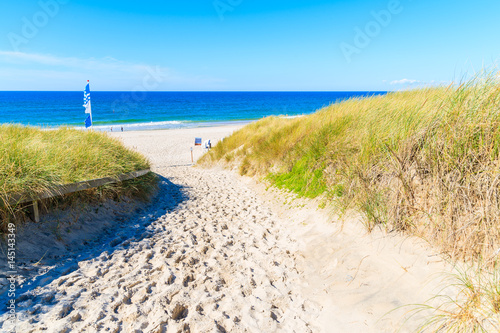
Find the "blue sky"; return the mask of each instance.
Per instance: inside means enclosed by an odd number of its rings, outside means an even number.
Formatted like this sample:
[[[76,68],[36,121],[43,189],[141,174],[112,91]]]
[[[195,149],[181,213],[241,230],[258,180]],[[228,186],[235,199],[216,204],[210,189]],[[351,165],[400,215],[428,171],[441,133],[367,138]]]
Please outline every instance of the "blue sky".
[[[446,84],[487,67],[495,66],[500,56],[500,1],[450,1],[410,0],[368,1],[362,0],[340,1],[310,0],[306,1],[220,0],[164,1],[28,0],[5,0],[0,3],[0,90],[81,90],[86,80],[91,80],[93,90],[124,91],[144,90],[181,91],[302,91],[396,90],[423,85]]]

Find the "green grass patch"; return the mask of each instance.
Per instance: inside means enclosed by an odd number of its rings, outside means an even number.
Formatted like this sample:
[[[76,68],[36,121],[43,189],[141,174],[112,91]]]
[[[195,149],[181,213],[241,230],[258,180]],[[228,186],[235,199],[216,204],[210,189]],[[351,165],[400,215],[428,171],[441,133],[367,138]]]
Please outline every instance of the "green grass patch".
[[[309,159],[304,158],[295,163],[290,172],[270,174],[267,178],[273,182],[278,187],[288,189],[304,197],[314,198],[326,191],[326,185],[324,181],[322,169],[310,169],[308,165]]]

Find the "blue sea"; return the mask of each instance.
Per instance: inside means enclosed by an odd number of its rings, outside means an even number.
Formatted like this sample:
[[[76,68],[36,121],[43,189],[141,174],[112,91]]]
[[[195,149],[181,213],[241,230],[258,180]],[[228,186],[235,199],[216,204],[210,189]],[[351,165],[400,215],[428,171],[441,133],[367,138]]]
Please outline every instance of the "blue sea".
[[[122,127],[126,130],[144,130],[212,126],[237,122],[245,123],[273,115],[291,117],[313,113],[324,106],[350,98],[386,94],[386,92],[145,92],[91,92],[92,113],[95,129],[106,131]],[[0,92],[0,123],[19,124],[52,128],[63,126],[82,128],[86,117],[83,106],[83,92]]]

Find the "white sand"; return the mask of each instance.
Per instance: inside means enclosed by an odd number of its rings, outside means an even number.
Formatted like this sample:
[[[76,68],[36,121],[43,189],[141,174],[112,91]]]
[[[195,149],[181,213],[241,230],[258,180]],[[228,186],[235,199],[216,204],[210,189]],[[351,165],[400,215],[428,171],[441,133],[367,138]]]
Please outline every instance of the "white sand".
[[[206,170],[191,166],[190,148],[196,136],[216,141],[234,131],[236,126],[177,130],[113,133],[127,145],[140,151],[152,159],[154,172],[163,177],[159,193],[152,204],[140,210],[119,215],[119,210],[131,207],[129,203],[104,208],[102,213],[87,214],[71,227],[80,229],[81,237],[73,237],[75,246],[68,245],[66,253],[48,251],[41,265],[49,272],[42,274],[36,269],[38,277],[23,289],[24,294],[18,297],[18,332],[121,332],[391,332],[400,328],[406,308],[390,312],[399,306],[424,302],[436,292],[437,283],[434,274],[450,270],[422,241],[378,232],[367,235],[355,217],[342,225],[323,210],[318,210],[315,201],[291,200],[279,190],[267,190],[252,179],[239,177],[230,171],[218,169]],[[95,220],[106,221],[106,229],[110,235],[95,235]],[[413,331],[417,321],[411,320],[400,331]],[[202,149],[194,148],[194,159],[201,157]],[[32,268],[27,255],[23,263],[28,271]],[[96,239],[85,243],[88,248],[82,249],[84,237]],[[25,245],[26,252],[35,245]],[[18,239],[29,236],[24,232]],[[45,248],[51,248],[45,239]],[[3,323],[5,331],[10,325]]]

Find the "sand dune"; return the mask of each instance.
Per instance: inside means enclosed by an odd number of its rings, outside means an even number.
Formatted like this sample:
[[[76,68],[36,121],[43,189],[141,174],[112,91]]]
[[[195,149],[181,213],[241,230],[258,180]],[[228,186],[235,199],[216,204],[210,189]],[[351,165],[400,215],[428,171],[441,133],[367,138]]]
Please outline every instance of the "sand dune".
[[[70,248],[66,254],[48,252],[43,262],[45,270],[28,276],[18,300],[19,320],[16,327],[19,332],[251,332],[385,332],[399,330],[405,309],[387,313],[400,305],[423,302],[432,295],[437,284],[432,278],[433,274],[451,269],[420,241],[377,232],[367,236],[355,217],[342,225],[325,211],[317,209],[314,202],[296,199],[284,205],[284,193],[268,189],[251,179],[238,177],[233,172],[219,169],[206,170],[191,166],[191,148],[195,135],[216,141],[232,132],[237,126],[183,130],[113,133],[127,145],[144,153],[152,160],[155,172],[162,177],[160,188],[152,203],[131,212],[117,222],[118,211],[128,206],[118,206],[104,211],[107,229],[111,234],[83,248]],[[417,322],[411,321],[401,331],[413,331]],[[80,223],[99,218],[87,214]],[[202,150],[196,146],[194,158],[201,156]]]

